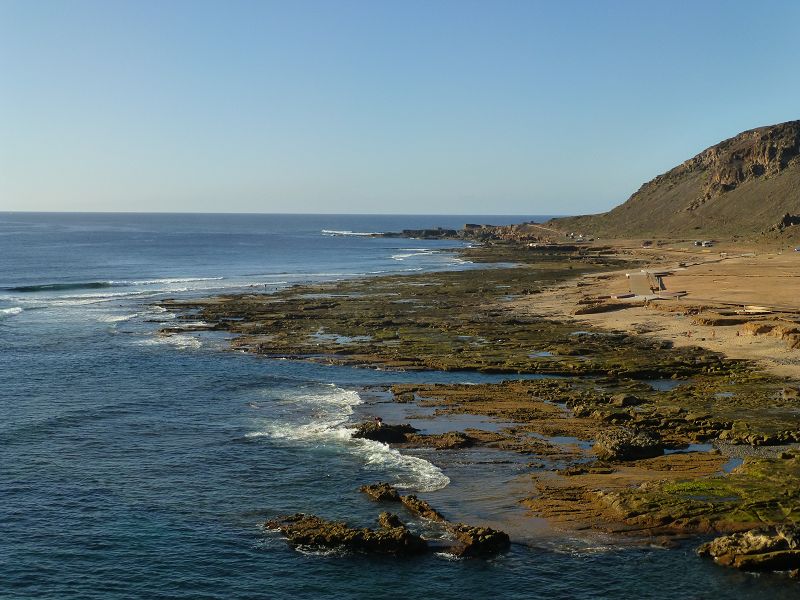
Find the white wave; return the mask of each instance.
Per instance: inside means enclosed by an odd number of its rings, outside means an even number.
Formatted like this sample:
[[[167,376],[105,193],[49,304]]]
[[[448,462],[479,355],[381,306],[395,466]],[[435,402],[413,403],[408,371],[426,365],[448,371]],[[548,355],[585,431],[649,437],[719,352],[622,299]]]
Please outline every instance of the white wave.
[[[297,545],[293,548],[298,552],[307,556],[319,557],[340,556],[347,556],[347,550],[342,547],[324,548],[316,546]]]
[[[402,253],[391,255],[392,260],[402,261],[407,258],[410,258],[416,256],[426,256],[436,254],[438,253],[438,251],[432,250],[421,250],[423,251],[418,251]]]
[[[107,282],[112,285],[128,285],[132,286],[143,285],[154,285],[180,283],[185,283],[222,280],[224,277],[190,277],[186,278],[169,278],[146,280],[114,280]]]
[[[387,445],[376,441],[360,440],[351,440],[361,447],[358,452],[365,456],[367,465],[378,470],[388,469],[402,472],[401,479],[393,484],[399,488],[413,488],[421,491],[428,492],[444,488],[449,484],[450,480],[440,469],[425,459],[403,454]]]
[[[21,307],[9,307],[11,308],[0,309],[0,319],[2,319],[16,315],[20,314],[25,310]]]
[[[99,303],[112,301],[115,299],[140,296],[145,297],[156,295],[151,291],[134,291],[132,292],[121,292],[107,293],[70,295],[44,299],[44,302],[54,305],[75,305]],[[43,301],[40,298],[39,302]]]
[[[369,236],[382,235],[377,232],[355,232],[348,230],[330,230],[325,229],[321,230],[322,235],[335,236]]]
[[[198,349],[202,347],[202,342],[198,339],[192,336],[183,334],[173,334],[171,335],[163,335],[151,337],[138,341],[139,344],[148,346],[155,345],[170,345],[180,349]]]
[[[156,305],[152,305],[147,308],[148,319],[152,321],[159,322],[171,321],[177,318],[177,313],[169,312],[166,308]]]
[[[362,459],[367,469],[393,473],[397,480],[394,485],[399,488],[411,488],[421,491],[433,491],[445,487],[451,481],[440,469],[425,459],[403,454],[384,443],[370,440],[351,438],[351,430],[347,425],[355,407],[363,402],[358,393],[333,386],[329,393],[307,394],[290,398],[294,405],[305,405],[311,410],[313,421],[304,423],[274,421],[266,423],[260,431],[248,433],[246,437],[258,437],[265,436],[271,438],[340,446]]]
[[[99,316],[97,320],[100,322],[111,323],[115,323],[127,321],[139,316],[139,313],[132,313],[134,314],[122,315],[103,315]]]

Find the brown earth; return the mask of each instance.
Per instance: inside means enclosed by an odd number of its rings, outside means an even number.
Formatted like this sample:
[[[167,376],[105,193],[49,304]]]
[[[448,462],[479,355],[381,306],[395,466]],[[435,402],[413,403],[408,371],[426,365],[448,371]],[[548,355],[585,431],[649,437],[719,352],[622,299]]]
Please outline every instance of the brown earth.
[[[758,236],[762,233],[778,233],[800,223],[800,120],[749,130],[709,148],[678,166],[646,183],[625,202],[607,213],[557,219],[547,224],[562,231],[573,231],[596,236],[611,236],[654,235],[674,237],[680,235]]]
[[[521,298],[512,302],[512,310],[527,316],[567,318],[593,328],[632,332],[645,338],[668,341],[678,347],[698,346],[721,353],[730,358],[754,360],[768,371],[781,376],[800,378],[800,355],[795,334],[800,332],[800,253],[790,249],[760,248],[754,252],[737,250],[735,246],[721,246],[712,253],[697,249],[684,242],[648,250],[636,249],[629,243],[629,250],[649,261],[653,269],[670,271],[663,279],[668,292],[687,292],[681,298],[668,300],[633,298],[611,299],[630,290],[626,274],[640,269],[620,270],[598,274],[588,274],[548,290],[532,298]],[[615,311],[575,311],[592,303],[599,305],[611,303]],[[746,306],[766,308],[769,313],[735,314]]]

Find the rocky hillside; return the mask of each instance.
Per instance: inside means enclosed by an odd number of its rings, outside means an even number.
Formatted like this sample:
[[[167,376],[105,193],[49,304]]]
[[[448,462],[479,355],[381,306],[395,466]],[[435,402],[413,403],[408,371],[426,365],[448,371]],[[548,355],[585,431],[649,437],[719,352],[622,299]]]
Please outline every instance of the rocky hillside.
[[[749,130],[709,148],[678,166],[646,183],[624,203],[607,213],[553,220],[550,224],[556,228],[594,235],[633,236],[717,235],[722,236],[798,233],[800,222],[800,120]]]

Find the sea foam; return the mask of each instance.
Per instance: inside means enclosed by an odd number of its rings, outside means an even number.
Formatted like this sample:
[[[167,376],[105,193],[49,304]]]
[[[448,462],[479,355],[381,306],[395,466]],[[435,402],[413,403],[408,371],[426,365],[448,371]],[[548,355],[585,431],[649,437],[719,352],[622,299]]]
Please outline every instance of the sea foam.
[[[321,230],[322,235],[333,236],[372,236],[381,235],[380,233],[374,232],[356,232],[348,230],[330,230],[325,229]]]
[[[3,319],[20,314],[25,310],[21,307],[11,307],[9,308],[0,309],[0,319]]]
[[[403,454],[384,443],[363,439],[352,439],[349,420],[356,406],[363,402],[357,392],[331,385],[329,389],[319,393],[303,394],[287,398],[294,406],[306,409],[297,421],[275,420],[264,423],[259,431],[249,433],[246,437],[267,437],[315,445],[335,445],[361,458],[366,469],[378,471],[382,474],[389,473],[397,480],[393,484],[399,488],[411,488],[421,491],[432,491],[445,487],[451,481],[440,469],[425,459]],[[309,413],[312,420],[308,421]]]

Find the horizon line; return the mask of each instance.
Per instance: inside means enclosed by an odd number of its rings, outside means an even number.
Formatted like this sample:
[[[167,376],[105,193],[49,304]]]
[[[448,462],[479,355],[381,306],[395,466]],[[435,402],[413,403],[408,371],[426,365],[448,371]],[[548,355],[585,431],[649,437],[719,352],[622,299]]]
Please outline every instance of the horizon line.
[[[577,215],[566,215],[511,213],[375,213],[343,212],[252,212],[242,211],[224,212],[202,211],[71,211],[23,210],[0,210],[0,214],[97,214],[110,215],[116,214],[143,215],[261,215],[284,216],[423,216],[444,217],[467,216],[510,217],[541,217],[558,218]]]

